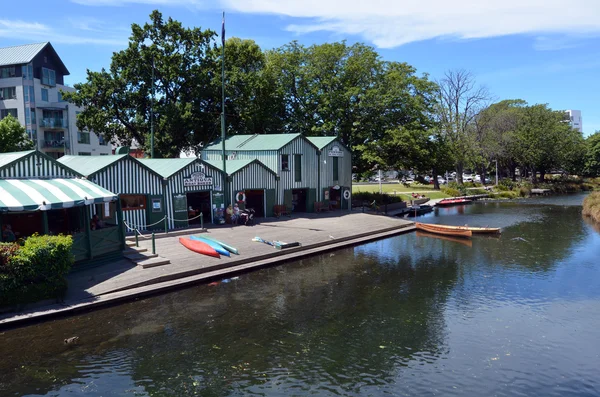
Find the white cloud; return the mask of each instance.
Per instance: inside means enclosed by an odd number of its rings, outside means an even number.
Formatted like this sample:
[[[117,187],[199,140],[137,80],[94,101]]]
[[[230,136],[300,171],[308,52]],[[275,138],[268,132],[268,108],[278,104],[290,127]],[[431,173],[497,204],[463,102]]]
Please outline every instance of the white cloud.
[[[69,29],[63,32],[49,26],[36,22],[30,22],[19,20],[14,20],[0,19],[0,37],[16,39],[27,41],[35,41],[40,42],[49,41],[53,43],[70,44],[90,44],[116,46],[121,46],[126,45],[128,36],[118,37],[105,32],[101,35],[96,34],[101,31],[99,31],[93,36],[79,34],[78,30]]]
[[[420,1],[356,0],[221,0],[230,9],[245,13],[272,14],[303,19],[287,26],[287,30],[301,34],[320,31],[359,35],[381,48],[391,48],[412,42],[436,38],[454,38],[463,39],[484,38],[518,34],[596,34],[600,32],[600,2],[596,0],[573,0],[567,4],[564,0],[424,0]]]

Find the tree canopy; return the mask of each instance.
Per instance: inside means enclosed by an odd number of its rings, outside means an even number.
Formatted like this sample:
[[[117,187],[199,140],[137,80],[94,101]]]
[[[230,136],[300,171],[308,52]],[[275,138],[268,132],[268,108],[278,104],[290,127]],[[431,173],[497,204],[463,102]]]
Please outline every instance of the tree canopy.
[[[11,115],[8,116],[0,120],[0,153],[14,152],[33,149],[35,146],[33,141],[27,136],[25,128],[20,124],[18,120]]]

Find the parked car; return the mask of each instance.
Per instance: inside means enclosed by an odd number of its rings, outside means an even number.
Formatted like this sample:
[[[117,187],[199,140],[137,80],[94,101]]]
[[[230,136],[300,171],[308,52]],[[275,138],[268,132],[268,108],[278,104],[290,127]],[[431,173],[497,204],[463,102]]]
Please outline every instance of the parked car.
[[[416,181],[412,178],[406,178],[401,180],[401,183],[407,184],[411,184],[415,182]]]
[[[487,185],[487,184],[491,184],[492,182],[490,177],[485,177],[484,183]]]
[[[438,177],[438,184],[446,184],[446,180],[442,177]]]
[[[474,180],[474,182],[481,183],[481,176],[479,175],[475,175]]]

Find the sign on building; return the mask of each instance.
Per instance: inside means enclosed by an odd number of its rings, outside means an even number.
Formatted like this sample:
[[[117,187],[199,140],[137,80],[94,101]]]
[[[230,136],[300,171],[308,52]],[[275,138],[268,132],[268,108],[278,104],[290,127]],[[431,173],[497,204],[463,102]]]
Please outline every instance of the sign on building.
[[[205,172],[193,172],[189,178],[184,178],[183,181],[185,187],[193,186],[212,187],[213,183],[212,177],[206,176]]]
[[[328,151],[328,156],[331,157],[343,157],[343,152],[340,148],[339,146],[335,145],[333,146],[332,146],[331,150]]]

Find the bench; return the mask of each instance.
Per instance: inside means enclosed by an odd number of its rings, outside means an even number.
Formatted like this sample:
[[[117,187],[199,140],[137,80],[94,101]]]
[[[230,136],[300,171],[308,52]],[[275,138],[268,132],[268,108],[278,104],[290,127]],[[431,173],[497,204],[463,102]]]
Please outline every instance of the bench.
[[[274,208],[274,215],[278,218],[281,216],[285,215],[289,217],[291,217],[291,209],[284,205],[275,205]]]

